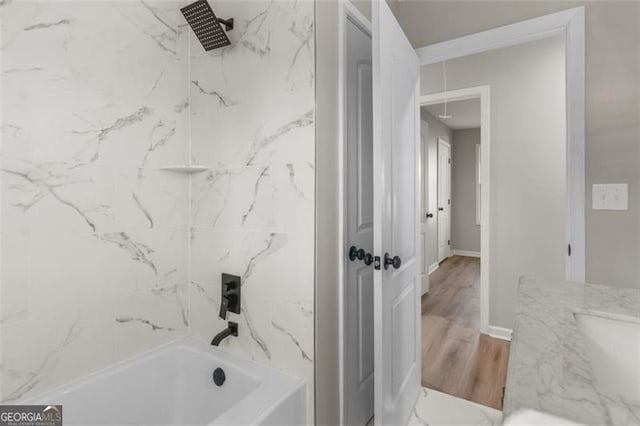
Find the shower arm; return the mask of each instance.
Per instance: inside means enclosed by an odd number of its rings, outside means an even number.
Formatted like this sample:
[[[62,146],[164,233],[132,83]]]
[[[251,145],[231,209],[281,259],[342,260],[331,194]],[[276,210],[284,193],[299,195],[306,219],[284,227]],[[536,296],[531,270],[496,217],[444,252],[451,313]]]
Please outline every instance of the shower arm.
[[[234,18],[225,19],[217,18],[217,21],[223,24],[224,24],[226,32],[227,31],[229,31],[233,29],[234,27]]]

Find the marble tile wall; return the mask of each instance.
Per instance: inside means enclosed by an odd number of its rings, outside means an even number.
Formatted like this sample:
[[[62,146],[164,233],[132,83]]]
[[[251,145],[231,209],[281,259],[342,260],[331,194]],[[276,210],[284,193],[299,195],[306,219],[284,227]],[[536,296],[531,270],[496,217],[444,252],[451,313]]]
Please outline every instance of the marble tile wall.
[[[1,234],[2,254],[0,330],[2,334],[1,399],[9,403],[73,380],[116,361],[188,333],[188,256],[189,220],[188,177],[158,170],[163,165],[187,162],[189,123],[188,32],[176,1],[13,1],[0,1],[2,20],[2,67]]]
[[[224,272],[242,276],[242,315],[229,314],[229,319],[239,323],[239,337],[226,339],[221,347],[303,377],[308,381],[309,412],[312,417],[314,340],[313,315],[314,275],[314,186],[315,172],[314,5],[312,1],[245,1],[217,0],[214,11],[222,18],[234,17],[236,28],[228,33],[233,45],[224,49],[205,53],[195,38],[191,38],[191,96],[192,162],[212,167],[210,171],[192,176],[191,184],[191,334],[208,341],[227,324],[217,318],[220,296],[220,274]]]

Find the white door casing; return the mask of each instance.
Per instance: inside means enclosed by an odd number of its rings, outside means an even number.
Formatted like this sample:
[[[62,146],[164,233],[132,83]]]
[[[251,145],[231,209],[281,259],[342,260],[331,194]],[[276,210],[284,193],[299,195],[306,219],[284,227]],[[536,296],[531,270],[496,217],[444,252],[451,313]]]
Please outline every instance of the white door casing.
[[[383,266],[374,272],[374,310],[375,424],[402,425],[407,424],[420,390],[421,358],[420,327],[420,274],[421,252],[419,244],[420,213],[420,201],[418,176],[420,156],[419,135],[420,130],[419,97],[419,62],[414,50],[385,2],[376,0],[372,3],[373,75],[373,101],[374,227],[374,251],[385,265],[385,252],[391,257],[398,256],[403,262],[398,268]]]
[[[373,254],[373,192],[372,97],[371,34],[347,15],[346,24],[346,103],[345,107],[346,141],[345,171],[346,177],[346,255],[352,245]],[[374,414],[373,301],[373,265],[367,265],[361,260],[350,261],[347,256],[344,301],[345,332],[343,336],[345,355],[344,383],[345,389],[344,424],[366,424]]]
[[[450,203],[451,197],[451,148],[449,143],[439,138],[438,139],[438,209],[437,213],[438,217],[438,262],[442,261],[450,256],[451,216],[451,207]]]

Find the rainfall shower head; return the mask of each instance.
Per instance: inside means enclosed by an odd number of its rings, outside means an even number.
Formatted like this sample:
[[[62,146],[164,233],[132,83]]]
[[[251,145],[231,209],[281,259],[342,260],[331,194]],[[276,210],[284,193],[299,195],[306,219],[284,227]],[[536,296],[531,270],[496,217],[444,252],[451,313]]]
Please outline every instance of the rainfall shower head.
[[[221,25],[224,24],[227,31],[233,29],[233,18],[226,20],[217,18],[212,9],[206,0],[199,0],[181,9],[183,15],[206,51],[230,45],[231,43]]]

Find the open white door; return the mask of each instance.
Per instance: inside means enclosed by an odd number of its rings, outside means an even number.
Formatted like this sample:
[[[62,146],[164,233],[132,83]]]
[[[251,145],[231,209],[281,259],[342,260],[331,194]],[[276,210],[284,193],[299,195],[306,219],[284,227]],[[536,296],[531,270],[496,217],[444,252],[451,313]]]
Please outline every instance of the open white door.
[[[420,156],[419,136],[420,128],[419,103],[419,62],[414,50],[384,1],[372,1],[373,49],[372,53],[374,130],[373,139],[374,189],[374,253],[381,258],[374,274],[374,318],[375,424],[406,425],[419,394],[421,369],[420,348],[420,257],[419,238],[420,222],[419,215],[420,205],[418,176]]]

